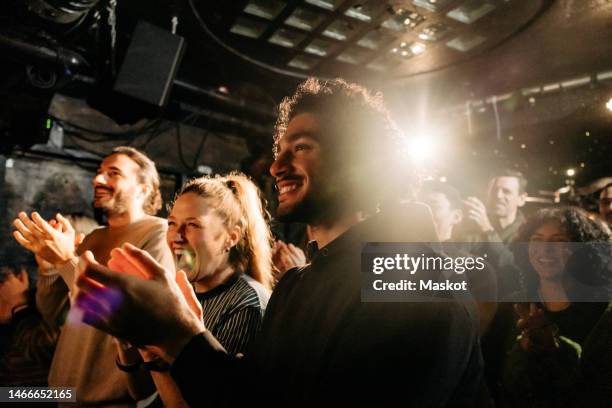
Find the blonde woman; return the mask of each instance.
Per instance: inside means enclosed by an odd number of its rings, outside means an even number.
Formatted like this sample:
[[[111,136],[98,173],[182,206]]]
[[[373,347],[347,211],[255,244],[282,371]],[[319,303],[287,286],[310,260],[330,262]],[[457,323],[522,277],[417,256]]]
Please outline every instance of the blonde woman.
[[[202,306],[204,324],[230,354],[246,353],[259,329],[274,280],[272,273],[272,240],[258,188],[245,175],[233,173],[226,176],[204,177],[188,181],[177,194],[168,218],[167,242],[172,252],[179,275],[183,272],[194,287],[197,298]],[[154,368],[152,375],[165,406],[186,406],[175,384],[167,373],[159,372]],[[121,270],[128,261],[121,259],[121,251],[115,250],[110,266]],[[117,364],[127,372],[135,365],[125,362],[131,359],[123,354]],[[142,351],[146,367],[155,356]]]

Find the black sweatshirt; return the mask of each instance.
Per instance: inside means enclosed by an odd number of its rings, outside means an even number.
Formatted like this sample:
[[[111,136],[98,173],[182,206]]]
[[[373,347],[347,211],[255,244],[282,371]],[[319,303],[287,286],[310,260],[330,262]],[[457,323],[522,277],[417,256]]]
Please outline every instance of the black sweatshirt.
[[[361,275],[360,268],[362,242],[389,241],[408,242],[435,241],[431,216],[422,206],[413,205],[392,217],[375,216],[357,225],[315,253],[310,264],[305,267],[288,271],[275,288],[265,315],[262,330],[251,353],[243,359],[235,359],[212,348],[208,342],[208,333],[195,336],[176,359],[171,373],[190,406],[235,406],[259,401],[262,405],[279,406],[315,406],[335,404],[366,406],[389,406],[397,404],[419,407],[470,406],[482,372],[482,364],[478,339],[477,319],[469,305],[451,302],[423,303],[362,303],[360,296]]]

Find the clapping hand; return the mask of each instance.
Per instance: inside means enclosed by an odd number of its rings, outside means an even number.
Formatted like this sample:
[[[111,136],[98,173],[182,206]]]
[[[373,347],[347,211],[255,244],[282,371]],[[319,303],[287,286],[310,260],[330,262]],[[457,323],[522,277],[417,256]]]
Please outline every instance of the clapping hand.
[[[77,286],[79,290],[76,297],[76,304],[83,312],[83,321],[99,329],[139,347],[148,346],[170,363],[193,336],[206,330],[201,319],[201,306],[199,317],[195,311],[199,303],[184,273],[178,273],[178,284],[174,271],[167,270],[154,260],[148,253],[126,243],[123,248],[113,251],[114,259],[109,265],[126,267],[124,271],[116,272],[96,262],[92,253],[88,251],[81,256]]]
[[[83,238],[82,234],[78,236],[68,220],[64,218],[61,214],[57,214],[55,219],[48,222],[43,219],[37,212],[33,212],[30,217],[24,212],[20,212],[17,219],[13,220],[13,224],[17,230],[12,233],[17,242],[27,249],[34,253],[38,260],[44,267],[48,267],[49,265],[58,266],[76,257],[76,247]],[[46,260],[47,264],[41,262]]]
[[[522,349],[529,352],[536,351],[554,351],[559,347],[559,343],[557,337],[558,328],[554,325],[550,324],[545,317],[543,310],[534,303],[530,303],[529,306],[522,304],[514,304],[515,311],[519,317],[517,324],[517,328],[522,331],[519,344]]]

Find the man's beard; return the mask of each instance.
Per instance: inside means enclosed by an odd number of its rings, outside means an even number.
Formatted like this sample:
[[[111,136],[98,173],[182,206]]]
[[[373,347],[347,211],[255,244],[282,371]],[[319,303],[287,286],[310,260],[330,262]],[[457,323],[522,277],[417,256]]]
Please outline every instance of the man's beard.
[[[126,213],[128,209],[127,200],[121,192],[116,192],[109,200],[102,201],[97,204],[94,199],[93,206],[104,214],[107,218],[113,216]]]
[[[321,186],[317,186],[303,197],[301,201],[281,212],[277,212],[277,220],[288,223],[295,222],[310,224],[315,224],[336,218],[342,211],[345,205],[341,199],[343,195],[336,191],[335,192],[327,191]]]

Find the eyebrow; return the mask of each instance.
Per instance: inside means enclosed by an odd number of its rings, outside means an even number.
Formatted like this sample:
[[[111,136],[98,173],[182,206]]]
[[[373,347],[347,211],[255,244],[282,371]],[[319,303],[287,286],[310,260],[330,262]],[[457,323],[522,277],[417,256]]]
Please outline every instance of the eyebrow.
[[[122,174],[123,174],[123,171],[119,168],[115,166],[110,166],[109,165],[108,170],[113,170],[118,172]],[[100,166],[99,168],[98,166],[97,172],[101,172],[102,170],[102,166]]]
[[[185,219],[185,221],[189,221],[198,220],[198,217],[189,217]],[[175,219],[177,218],[171,215],[169,215],[168,217],[168,221],[170,219]]]
[[[314,140],[318,140],[314,132],[308,131],[303,131],[294,133],[285,136],[281,139],[283,139],[289,143],[301,138],[310,138]]]

